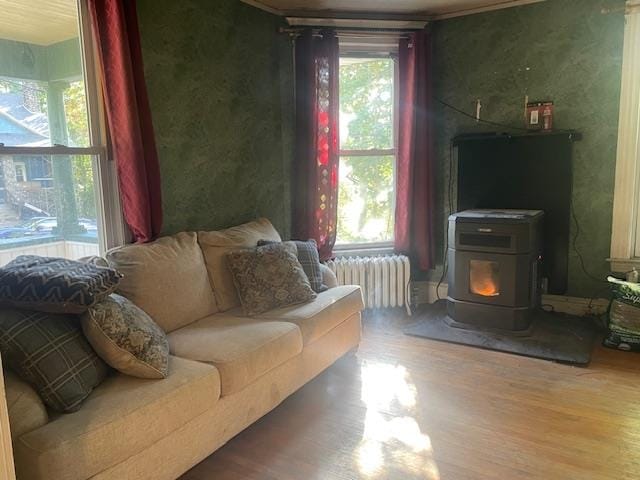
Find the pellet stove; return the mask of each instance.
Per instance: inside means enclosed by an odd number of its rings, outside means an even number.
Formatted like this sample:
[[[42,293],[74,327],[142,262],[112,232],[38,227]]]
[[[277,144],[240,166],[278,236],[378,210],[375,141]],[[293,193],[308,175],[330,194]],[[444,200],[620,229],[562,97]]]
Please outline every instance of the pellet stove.
[[[465,210],[449,217],[447,322],[454,327],[499,329],[515,331],[527,330],[531,324],[532,312],[540,303],[541,287],[540,265],[542,252],[542,225],[544,214],[541,210]]]

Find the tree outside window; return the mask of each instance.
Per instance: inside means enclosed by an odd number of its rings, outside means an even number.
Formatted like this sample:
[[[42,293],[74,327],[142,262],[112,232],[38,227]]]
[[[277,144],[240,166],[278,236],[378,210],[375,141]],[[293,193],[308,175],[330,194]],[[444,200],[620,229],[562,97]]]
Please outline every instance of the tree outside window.
[[[395,107],[394,94],[395,61],[390,58],[358,58],[342,57],[340,64],[340,131],[341,143],[340,176],[338,207],[338,244],[387,243],[393,241],[395,188],[394,181],[395,158],[394,111]]]

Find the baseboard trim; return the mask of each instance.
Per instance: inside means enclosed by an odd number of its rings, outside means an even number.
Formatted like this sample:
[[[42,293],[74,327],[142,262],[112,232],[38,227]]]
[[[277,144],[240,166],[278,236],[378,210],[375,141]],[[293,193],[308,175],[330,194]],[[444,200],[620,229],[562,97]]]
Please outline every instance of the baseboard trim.
[[[592,315],[601,315],[606,313],[609,305],[609,299],[597,298],[592,299],[579,297],[575,297],[555,295],[551,295],[547,294],[542,297],[543,306],[549,306],[553,308],[553,311],[579,316]]]
[[[543,295],[542,302],[544,306],[557,312],[580,316],[591,315],[600,315],[606,313],[609,304],[609,300],[602,298],[591,299],[587,298],[555,295]],[[436,289],[438,286],[438,282],[428,281],[423,282],[412,282],[411,287],[412,305],[429,304],[434,303],[438,298],[436,294]],[[438,287],[439,298],[444,299],[447,295],[448,285],[443,283]]]
[[[442,283],[438,286],[438,282],[429,281],[417,282],[412,281],[410,287],[411,301],[412,305],[429,304],[433,303],[438,300],[438,298],[442,299],[447,297],[448,286],[446,283]],[[439,296],[435,293],[438,287]]]

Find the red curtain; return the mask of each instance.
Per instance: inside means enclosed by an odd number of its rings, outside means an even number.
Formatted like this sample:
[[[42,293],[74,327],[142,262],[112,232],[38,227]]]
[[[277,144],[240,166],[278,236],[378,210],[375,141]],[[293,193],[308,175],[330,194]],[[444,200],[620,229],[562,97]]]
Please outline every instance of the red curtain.
[[[292,237],[305,240],[311,238],[317,241],[321,260],[328,260],[331,256],[336,237],[338,169],[339,160],[338,119],[339,112],[338,93],[339,57],[338,39],[333,31],[326,30],[317,35],[308,29],[297,39],[295,49],[296,93],[296,134],[292,189]]]
[[[432,121],[431,44],[429,31],[421,31],[410,35],[408,39],[401,40],[399,47],[399,121],[396,184],[395,234],[395,248],[400,253],[408,254],[414,259],[421,270],[431,269],[433,261],[434,177],[434,163],[432,147]]]
[[[135,0],[89,0],[89,9],[103,74],[104,93],[112,150],[116,162],[124,217],[136,242],[148,242],[157,237],[162,229],[162,210],[160,173],[152,122],[144,76]]]

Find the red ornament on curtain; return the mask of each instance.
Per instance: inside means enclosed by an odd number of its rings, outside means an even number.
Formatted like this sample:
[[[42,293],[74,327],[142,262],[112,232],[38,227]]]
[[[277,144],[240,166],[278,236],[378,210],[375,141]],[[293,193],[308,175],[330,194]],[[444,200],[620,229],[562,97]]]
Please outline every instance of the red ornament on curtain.
[[[299,37],[296,44],[296,148],[293,172],[293,238],[305,239],[312,238],[317,242],[321,260],[326,260],[331,257],[336,238],[338,170],[339,158],[338,143],[338,117],[339,113],[338,94],[339,56],[338,40],[333,31],[324,31],[318,36],[308,30]]]

